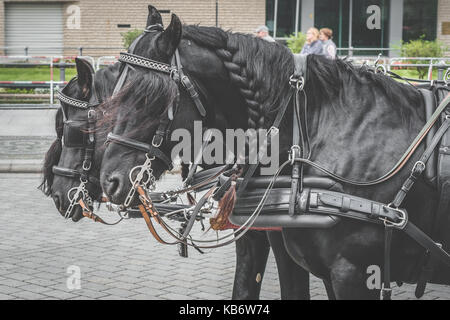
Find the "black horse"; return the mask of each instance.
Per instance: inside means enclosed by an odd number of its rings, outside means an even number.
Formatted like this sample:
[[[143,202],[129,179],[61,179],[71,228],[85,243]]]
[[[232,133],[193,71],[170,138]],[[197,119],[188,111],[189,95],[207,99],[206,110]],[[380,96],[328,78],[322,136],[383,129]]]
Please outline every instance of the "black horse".
[[[54,166],[81,172],[85,150],[83,145],[73,148],[62,144],[63,134],[63,109],[59,109],[56,115],[56,125],[57,139],[47,153],[43,170],[44,179],[40,187],[47,195],[51,195],[59,212],[64,216],[70,204],[68,193],[80,184],[79,175],[73,177],[73,173],[65,174],[54,174],[52,170]],[[261,285],[261,279],[264,272],[269,250],[269,246],[265,233],[254,231],[237,242],[237,269],[233,294],[233,299],[258,299]],[[79,78],[74,80],[64,88],[63,92],[66,96],[85,101],[89,101],[93,95],[98,96],[99,102],[106,101],[112,94],[119,73],[120,65],[116,64],[111,67],[103,69],[95,73],[89,63],[81,59],[75,59]],[[95,131],[95,150],[89,175],[92,179],[86,185],[87,192],[92,199],[99,199],[102,193],[98,182],[101,160],[103,155],[106,133],[109,127],[108,117],[103,118],[104,114],[111,110],[106,110],[102,104],[96,107],[96,117],[100,124]],[[280,279],[282,291],[282,298],[296,299],[309,297],[308,285],[302,285],[300,291],[287,276],[286,282]],[[62,101],[62,108],[64,108],[66,117],[72,121],[77,121],[86,126],[87,110],[73,107]],[[290,259],[284,251],[284,247],[280,243],[282,251],[275,250],[278,264],[281,270],[288,271],[284,266],[292,265],[292,262],[283,262]],[[81,207],[76,204],[70,216],[73,221],[78,221],[83,217]],[[186,91],[181,91],[181,100],[185,101],[186,108],[192,101],[186,95]],[[306,273],[301,269],[295,266],[300,271],[302,276]],[[220,114],[215,114],[215,118],[221,118]],[[79,127],[83,131],[87,131],[87,128]],[[248,252],[252,253],[249,260]]]
[[[232,118],[232,126],[236,128],[247,126],[247,121],[243,116],[237,123],[233,116],[242,112],[251,101],[237,88],[237,84],[216,55],[205,52],[189,39],[183,39],[181,32],[181,24],[175,15],[170,25],[163,33],[159,31],[146,33],[134,48],[134,54],[150,58],[154,60],[168,63],[178,47],[184,71],[193,79],[200,92],[204,105],[208,108],[205,119],[201,119],[195,109],[189,108],[192,99],[180,97],[180,106],[191,111],[182,117],[177,117],[169,129],[186,128],[193,132],[193,120],[203,120],[204,127],[224,129]],[[158,73],[145,71],[141,73],[129,72],[128,85],[118,93],[117,98],[110,102],[118,112],[116,132],[133,123],[142,129],[135,127],[131,135],[138,140],[150,142],[159,124],[159,114],[168,115],[164,108],[174,101],[174,82],[167,82],[167,77],[162,78]],[[236,243],[237,267],[233,292],[233,298],[257,299],[269,251],[269,245],[265,232],[251,230]],[[283,299],[309,299],[309,275],[291,259],[284,248],[280,232],[267,232],[276,259],[280,279],[281,295]],[[120,204],[123,200],[116,198],[113,191],[118,181],[124,178],[125,171],[121,172],[116,171],[109,178],[110,183],[104,191],[112,202]],[[162,24],[161,14],[153,7],[149,5],[148,27]],[[141,161],[143,156],[126,151],[122,153],[124,161],[131,164]],[[138,119],[128,119],[129,110],[135,110],[142,113]],[[165,168],[161,166],[153,173],[159,178]],[[172,145],[165,144],[161,147],[169,155]],[[161,105],[160,95],[167,95],[166,105]],[[162,86],[155,81],[164,81]],[[151,96],[151,100],[144,98]],[[139,97],[138,101],[133,97]],[[130,100],[133,104],[129,105]],[[151,104],[152,108],[147,107]]]
[[[88,133],[87,121],[88,113],[87,108],[78,108],[61,100],[61,106],[58,110],[55,117],[55,129],[57,138],[46,153],[43,169],[43,181],[39,187],[47,196],[51,196],[58,211],[64,216],[70,204],[68,196],[69,191],[80,185],[80,174],[82,170],[82,166],[86,153],[85,137]],[[100,104],[111,96],[114,88],[114,84],[119,74],[120,67],[118,63],[95,72],[90,63],[83,59],[76,58],[75,62],[78,76],[69,82],[62,91],[64,95],[78,100],[88,102],[94,99]],[[88,174],[89,178],[86,184],[87,193],[92,200],[101,199],[102,191],[99,181],[100,166],[103,155],[106,135],[95,132],[95,141],[92,165]],[[81,207],[76,204],[70,216],[74,222],[79,221],[83,216]],[[96,105],[95,110],[96,122],[103,117],[104,110]],[[64,123],[67,119],[71,124],[72,131],[68,131],[64,138]],[[66,139],[78,140],[75,146],[70,145],[69,141],[62,141]],[[55,166],[62,169],[54,171]],[[66,129],[70,126],[66,123]]]
[[[363,68],[358,69],[341,60],[332,61],[311,54],[306,61],[307,80],[304,89],[307,99],[308,110],[306,118],[310,140],[311,159],[336,174],[360,181],[375,180],[393,167],[425,123],[424,100],[417,89]],[[244,122],[243,111],[234,109],[231,103],[224,112],[232,128],[267,128],[272,124],[279,107],[288,102],[292,88],[288,81],[294,70],[294,58],[287,48],[245,35],[231,33],[212,27],[184,26],[181,43],[181,24],[175,19],[164,33],[149,40],[161,59],[169,59],[177,46],[185,55],[184,65],[199,77],[210,74],[211,70],[226,69],[234,85],[245,96],[248,107]],[[378,299],[380,292],[367,286],[370,266],[383,266],[384,229],[377,225],[350,219],[344,219],[332,229],[282,229],[284,243],[291,257],[304,268],[325,281],[330,295],[340,299]],[[104,191],[117,202],[122,202],[131,186],[127,175],[133,167],[143,163],[144,154],[112,144],[108,147],[103,160],[101,180]],[[392,280],[416,283],[424,250],[401,232],[394,232],[392,252]],[[134,96],[128,93],[134,90],[128,87],[114,103],[126,105],[127,109],[119,109],[118,118],[123,119],[125,112],[128,120],[115,127],[114,133],[150,142],[156,128],[148,127],[144,130],[136,130],[136,124],[149,114],[135,102],[144,100],[153,101],[150,95]],[[437,203],[436,190],[420,178],[405,200],[405,207],[412,221],[423,230],[429,231]],[[408,176],[423,147],[423,145],[397,174],[387,181],[374,186],[358,187],[348,183],[343,185],[345,193],[389,204]],[[293,130],[291,105],[280,127],[280,161],[287,160]],[[157,178],[164,170],[163,163],[154,160],[152,167]],[[321,175],[320,171],[308,167],[304,170],[306,175]],[[180,107],[179,116],[183,119],[190,111]],[[443,276],[443,283],[449,283],[448,271]],[[172,85],[169,77],[161,78],[168,86]],[[164,39],[164,45],[158,44],[158,39]],[[163,146],[163,150],[168,151],[171,147]],[[146,108],[152,110],[151,102]],[[444,243],[444,248],[448,249],[448,243]]]

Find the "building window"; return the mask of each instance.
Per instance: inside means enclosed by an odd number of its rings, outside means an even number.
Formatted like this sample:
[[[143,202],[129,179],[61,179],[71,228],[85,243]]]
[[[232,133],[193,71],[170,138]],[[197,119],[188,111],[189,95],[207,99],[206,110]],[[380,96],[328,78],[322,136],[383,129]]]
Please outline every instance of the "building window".
[[[314,22],[317,28],[330,28],[333,32],[333,40],[339,48],[348,48],[349,24],[349,0],[315,0],[314,17]]]
[[[357,55],[375,55],[383,51],[363,50],[354,50],[350,52],[346,48],[385,48],[389,46],[388,31],[389,33],[389,14],[390,0],[315,0],[315,25],[319,28],[327,27],[333,30],[333,39],[338,48],[345,48],[337,53],[340,55],[346,55],[350,53]],[[387,50],[382,53],[387,55]]]
[[[435,40],[437,31],[437,0],[404,0],[403,21],[403,41],[407,42],[411,40],[417,39],[424,35],[426,40]]]
[[[272,36],[277,39],[284,39],[288,37],[293,34],[297,34],[300,29],[301,19],[300,21],[301,15],[300,16],[301,6],[301,0],[266,0],[266,24],[268,27]]]
[[[385,48],[389,47],[389,12],[390,0],[360,0],[358,1],[353,1],[351,44],[353,48]],[[359,51],[358,54],[367,55],[377,55],[380,51]],[[388,52],[381,52],[386,55]]]

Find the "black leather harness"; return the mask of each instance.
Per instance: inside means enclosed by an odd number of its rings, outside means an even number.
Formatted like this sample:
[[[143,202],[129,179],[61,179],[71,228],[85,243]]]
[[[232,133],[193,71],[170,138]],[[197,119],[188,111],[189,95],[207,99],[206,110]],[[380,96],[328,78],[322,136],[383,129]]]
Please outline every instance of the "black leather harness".
[[[98,179],[89,174],[92,167],[93,156],[95,148],[95,139],[96,107],[101,103],[99,98],[95,89],[94,81],[92,81],[91,94],[88,102],[72,98],[64,94],[64,90],[58,93],[59,100],[63,103],[61,106],[64,126],[63,131],[63,143],[65,147],[72,148],[78,148],[83,149],[84,153],[81,170],[56,166],[51,167],[53,174],[70,178],[80,179],[80,185],[68,191],[68,196],[70,203],[64,218],[70,218],[72,214],[73,209],[78,203],[80,199],[87,202],[87,206],[91,206],[93,200],[90,196],[86,187],[87,182],[94,183],[96,187],[100,187],[100,183]],[[87,112],[85,120],[79,120],[75,121],[68,118],[63,104],[76,108],[86,110]],[[77,80],[75,76],[66,87],[67,88]]]
[[[300,109],[301,103],[301,97],[306,79],[306,58],[295,56],[296,65],[294,73],[289,82],[293,89],[294,105],[293,144],[289,160],[281,166],[292,164],[292,171],[289,192],[278,191],[270,203],[286,204],[288,215],[278,216],[274,220],[270,215],[260,216],[255,219],[252,226],[266,226],[297,227],[301,225],[302,219],[308,219],[310,214],[314,214],[347,218],[378,224],[385,227],[384,272],[382,295],[384,299],[390,299],[391,295],[390,282],[390,252],[393,229],[402,230],[423,247],[432,258],[441,261],[450,268],[450,255],[442,247],[413,224],[408,218],[407,211],[401,208],[404,199],[420,175],[424,172],[427,163],[443,137],[448,137],[445,142],[450,144],[450,134],[446,135],[450,126],[450,116],[445,112],[450,102],[450,94],[445,97],[434,112],[427,118],[427,122],[419,134],[398,162],[391,170],[381,177],[372,181],[353,181],[337,175],[309,159],[309,140],[307,134],[306,111],[306,102],[303,106],[303,113]],[[339,191],[333,191],[320,188],[312,188],[307,184],[302,172],[302,166],[309,165],[322,172],[333,180],[352,185],[361,186],[375,185],[386,181],[396,175],[409,159],[426,136],[428,137],[426,148],[419,160],[415,164],[410,175],[406,180],[392,202],[387,204],[349,195]],[[250,200],[252,196],[257,196],[254,191],[249,191],[249,195],[242,193],[249,184],[258,164],[250,165],[239,186],[235,212],[229,217],[232,223],[239,225],[249,217],[242,218],[242,214],[249,214],[255,203]],[[446,189],[450,184],[450,162],[443,162],[448,164],[449,180],[445,180],[445,185],[441,186],[441,190],[445,190],[445,209],[448,210],[450,189]],[[272,126],[278,127],[287,107],[283,106]],[[229,187],[232,177],[222,183],[221,195]],[[450,153],[450,147],[440,149],[441,157]],[[442,122],[438,130],[431,130],[438,121],[442,116]],[[329,220],[324,226],[333,226]],[[290,200],[285,203],[288,192]],[[275,208],[269,206],[268,211]]]

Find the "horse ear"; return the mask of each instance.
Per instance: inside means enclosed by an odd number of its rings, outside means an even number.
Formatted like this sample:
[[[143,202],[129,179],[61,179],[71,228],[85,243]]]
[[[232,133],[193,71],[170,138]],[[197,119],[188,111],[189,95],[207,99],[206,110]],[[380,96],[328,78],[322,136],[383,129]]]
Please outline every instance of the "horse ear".
[[[84,96],[87,97],[89,92],[92,87],[93,78],[94,70],[91,64],[87,60],[80,58],[76,58],[75,60],[78,77],[78,84],[83,93]]]
[[[147,23],[147,27],[152,25],[159,24],[163,24],[161,15],[157,9],[153,6],[152,5],[148,5],[148,14]]]
[[[182,30],[182,26],[181,22],[178,17],[174,14],[172,14],[171,23],[164,31],[158,39],[157,41],[158,49],[169,57],[173,55],[181,40]]]

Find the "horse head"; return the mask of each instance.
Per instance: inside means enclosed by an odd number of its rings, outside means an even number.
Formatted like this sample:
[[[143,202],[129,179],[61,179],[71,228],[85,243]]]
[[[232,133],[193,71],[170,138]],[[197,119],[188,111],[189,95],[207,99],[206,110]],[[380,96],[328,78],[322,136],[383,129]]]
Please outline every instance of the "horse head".
[[[102,157],[102,147],[106,138],[104,131],[96,130],[96,124],[103,116],[102,108],[98,107],[101,102],[99,99],[104,99],[108,94],[118,69],[117,65],[102,70],[95,73],[90,63],[83,59],[76,58],[76,65],[78,76],[70,81],[68,85],[61,91],[60,96],[61,106],[56,115],[57,140],[47,153],[44,168],[44,180],[41,187],[46,194],[52,197],[58,210],[62,215],[75,221],[81,220],[82,212],[77,202],[80,198],[84,198],[88,205],[92,207],[92,201],[100,198],[102,192],[99,181],[100,164]]]

